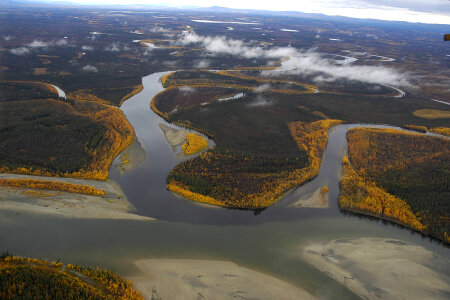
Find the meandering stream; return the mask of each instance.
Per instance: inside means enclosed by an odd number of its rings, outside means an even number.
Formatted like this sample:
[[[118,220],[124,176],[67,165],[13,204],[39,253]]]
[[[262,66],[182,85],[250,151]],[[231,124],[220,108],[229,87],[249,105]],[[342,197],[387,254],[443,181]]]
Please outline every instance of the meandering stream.
[[[357,298],[355,294],[299,258],[300,248],[316,242],[342,238],[373,237],[393,238],[420,245],[448,259],[450,254],[447,248],[422,235],[384,221],[358,217],[341,213],[337,207],[338,185],[342,157],[346,150],[346,131],[361,124],[341,125],[330,130],[328,146],[325,151],[319,175],[307,184],[293,190],[273,206],[259,212],[220,208],[199,204],[179,197],[166,190],[165,179],[169,171],[184,158],[178,158],[172,147],[165,139],[159,124],[179,128],[165,121],[150,109],[150,101],[155,94],[163,89],[158,79],[165,73],[156,73],[143,78],[143,91],[124,102],[121,108],[134,128],[139,142],[140,164],[133,169],[120,172],[120,158],[115,159],[110,171],[111,179],[119,183],[129,200],[137,208],[137,213],[159,219],[155,221],[105,220],[89,220],[61,218],[44,215],[31,215],[0,211],[0,244],[14,254],[47,258],[78,264],[100,265],[126,275],[135,272],[131,261],[144,258],[196,258],[232,261],[240,265],[276,276],[324,298],[345,299]],[[298,199],[312,194],[323,185],[329,185],[329,208],[305,208],[289,207]],[[393,127],[376,124],[376,127]]]

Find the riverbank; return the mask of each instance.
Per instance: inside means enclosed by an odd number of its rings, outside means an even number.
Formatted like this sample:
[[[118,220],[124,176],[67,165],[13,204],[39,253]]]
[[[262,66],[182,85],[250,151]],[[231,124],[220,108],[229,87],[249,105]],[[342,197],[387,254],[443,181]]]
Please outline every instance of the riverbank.
[[[341,239],[317,243],[305,247],[302,251],[301,258],[364,298],[371,299],[446,299],[450,290],[450,261],[420,246],[398,240],[377,238],[353,238],[349,239]]]
[[[147,259],[134,261],[135,266],[141,271],[143,275],[126,278],[133,281],[135,288],[140,291],[145,299],[190,299],[194,300],[201,299],[286,299],[316,299],[311,294],[297,287],[269,275],[239,266],[231,262],[226,261],[183,259]]]
[[[30,214],[45,214],[71,218],[106,219],[141,220],[149,221],[154,219],[149,217],[141,216],[134,213],[134,208],[123,193],[119,185],[112,181],[99,181],[78,179],[11,174],[0,174],[0,179],[31,179],[91,186],[96,189],[105,191],[105,196],[96,196],[59,191],[41,190],[28,188],[8,187],[2,187],[0,190],[0,210],[14,211],[17,214],[23,213]]]

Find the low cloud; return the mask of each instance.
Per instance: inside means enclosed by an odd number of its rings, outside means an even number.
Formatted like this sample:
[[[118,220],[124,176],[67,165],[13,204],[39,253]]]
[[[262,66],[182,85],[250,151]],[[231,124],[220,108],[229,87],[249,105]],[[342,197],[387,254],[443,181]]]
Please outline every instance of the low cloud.
[[[84,45],[80,48],[84,51],[93,51],[94,49],[94,47],[92,46]]]
[[[164,27],[155,26],[151,28],[150,31],[151,32],[156,32],[154,33],[158,32],[161,33],[170,32],[170,29],[162,28]]]
[[[187,94],[193,93],[197,90],[195,88],[188,86],[183,86],[179,88],[179,91],[184,94],[186,95]]]
[[[18,48],[14,48],[10,50],[10,54],[11,53],[15,55],[20,55],[18,56],[26,55],[30,53],[30,50],[28,48],[24,47],[20,47]]]
[[[35,40],[27,45],[30,47],[35,48],[48,47],[49,45],[49,43],[43,41],[37,40]]]
[[[274,104],[273,102],[261,96],[257,96],[255,100],[248,103],[247,106],[250,107],[265,107],[270,106]]]
[[[105,50],[111,52],[118,52],[120,51],[119,44],[114,42],[113,43],[105,47]]]
[[[111,52],[119,52],[126,51],[130,50],[130,48],[124,44],[118,42],[114,42],[109,45],[105,47],[105,50]]]
[[[204,59],[200,60],[194,61],[194,67],[201,69],[204,69],[209,67],[211,63],[211,61],[209,60]]]
[[[306,50],[301,50],[291,47],[279,47],[267,48],[259,46],[253,46],[240,40],[227,39],[226,37],[222,36],[211,37],[207,36],[200,36],[192,32],[182,34],[176,44],[186,46],[192,44],[203,47],[208,52],[215,55],[229,55],[238,56],[246,58],[280,59],[289,58],[282,63],[282,67],[278,69],[264,71],[263,74],[269,76],[273,76],[289,74],[294,75],[309,75],[316,76],[320,79],[330,81],[341,79],[346,79],[378,84],[387,84],[399,86],[405,86],[409,85],[409,77],[407,73],[403,73],[391,68],[380,66],[364,66],[352,64],[336,64],[335,60],[324,57],[314,49]]]
[[[84,66],[82,69],[84,72],[89,72],[94,73],[98,72],[98,70],[95,66],[89,65]]]
[[[271,85],[270,87],[270,84],[264,84],[262,85],[257,87],[252,91],[259,93],[263,92],[269,89],[270,89]]]
[[[4,35],[3,38],[5,41],[9,41],[13,39],[14,39],[14,37],[9,35]]]
[[[68,44],[67,39],[60,39],[58,40],[54,43],[58,46],[64,46]]]
[[[48,42],[35,39],[30,43],[26,46],[33,48],[44,48],[52,46],[64,46],[68,45],[68,43],[67,39],[63,38],[59,39],[50,41]]]

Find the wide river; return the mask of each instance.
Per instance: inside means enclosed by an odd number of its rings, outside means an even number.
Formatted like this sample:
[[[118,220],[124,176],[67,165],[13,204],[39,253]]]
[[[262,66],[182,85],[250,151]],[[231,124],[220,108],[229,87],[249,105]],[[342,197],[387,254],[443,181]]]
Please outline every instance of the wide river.
[[[119,183],[128,199],[134,205],[138,214],[154,217],[156,221],[104,220],[84,220],[20,214],[0,212],[0,245],[14,254],[59,259],[66,262],[104,266],[127,276],[134,273],[132,261],[145,258],[199,258],[231,261],[243,266],[270,274],[290,282],[325,298],[358,298],[350,290],[315,269],[299,258],[300,249],[311,243],[349,237],[373,237],[394,238],[420,245],[449,259],[449,249],[427,237],[388,222],[341,213],[337,206],[342,157],[346,150],[346,130],[359,125],[341,125],[330,130],[329,140],[318,177],[303,186],[293,190],[273,206],[261,211],[227,209],[198,204],[179,197],[166,190],[165,179],[169,171],[182,160],[190,158],[176,156],[159,125],[163,124],[175,128],[180,128],[165,121],[150,109],[150,101],[155,94],[163,90],[159,79],[165,73],[156,73],[143,78],[144,90],[122,104],[122,109],[135,130],[137,138],[134,146],[147,153],[135,169],[121,172],[118,157],[111,167],[110,178]],[[312,194],[323,185],[329,185],[329,208],[302,208],[289,206],[299,199]]]

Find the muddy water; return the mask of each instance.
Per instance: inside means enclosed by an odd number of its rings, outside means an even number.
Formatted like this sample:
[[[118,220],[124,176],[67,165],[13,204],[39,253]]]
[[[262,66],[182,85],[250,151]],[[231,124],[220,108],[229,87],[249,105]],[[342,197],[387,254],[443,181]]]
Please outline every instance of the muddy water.
[[[174,195],[165,189],[165,179],[168,172],[179,162],[190,157],[178,157],[171,146],[165,139],[159,124],[179,128],[168,123],[151,111],[149,103],[152,97],[162,89],[159,79],[163,73],[157,73],[143,78],[144,91],[123,103],[122,109],[135,129],[141,150],[147,152],[134,169],[121,172],[119,158],[115,161],[111,169],[111,179],[119,183],[130,201],[140,214],[159,219],[153,222],[110,220],[81,220],[0,212],[0,247],[16,254],[57,259],[72,263],[98,265],[112,269],[124,275],[131,275],[135,271],[131,263],[134,259],[153,258],[195,258],[228,260],[249,268],[267,273],[292,283],[314,294],[326,299],[352,299],[358,297],[340,284],[315,269],[299,258],[300,248],[315,242],[350,237],[376,237],[393,238],[421,245],[449,259],[450,251],[429,238],[386,222],[342,214],[337,208],[338,184],[342,158],[346,146],[345,135],[348,128],[359,125],[340,125],[330,131],[329,140],[318,177],[305,185],[293,190],[277,203],[265,210],[256,212],[220,208],[197,204]],[[294,208],[288,206],[303,196],[311,194],[323,185],[329,185],[329,208]]]

